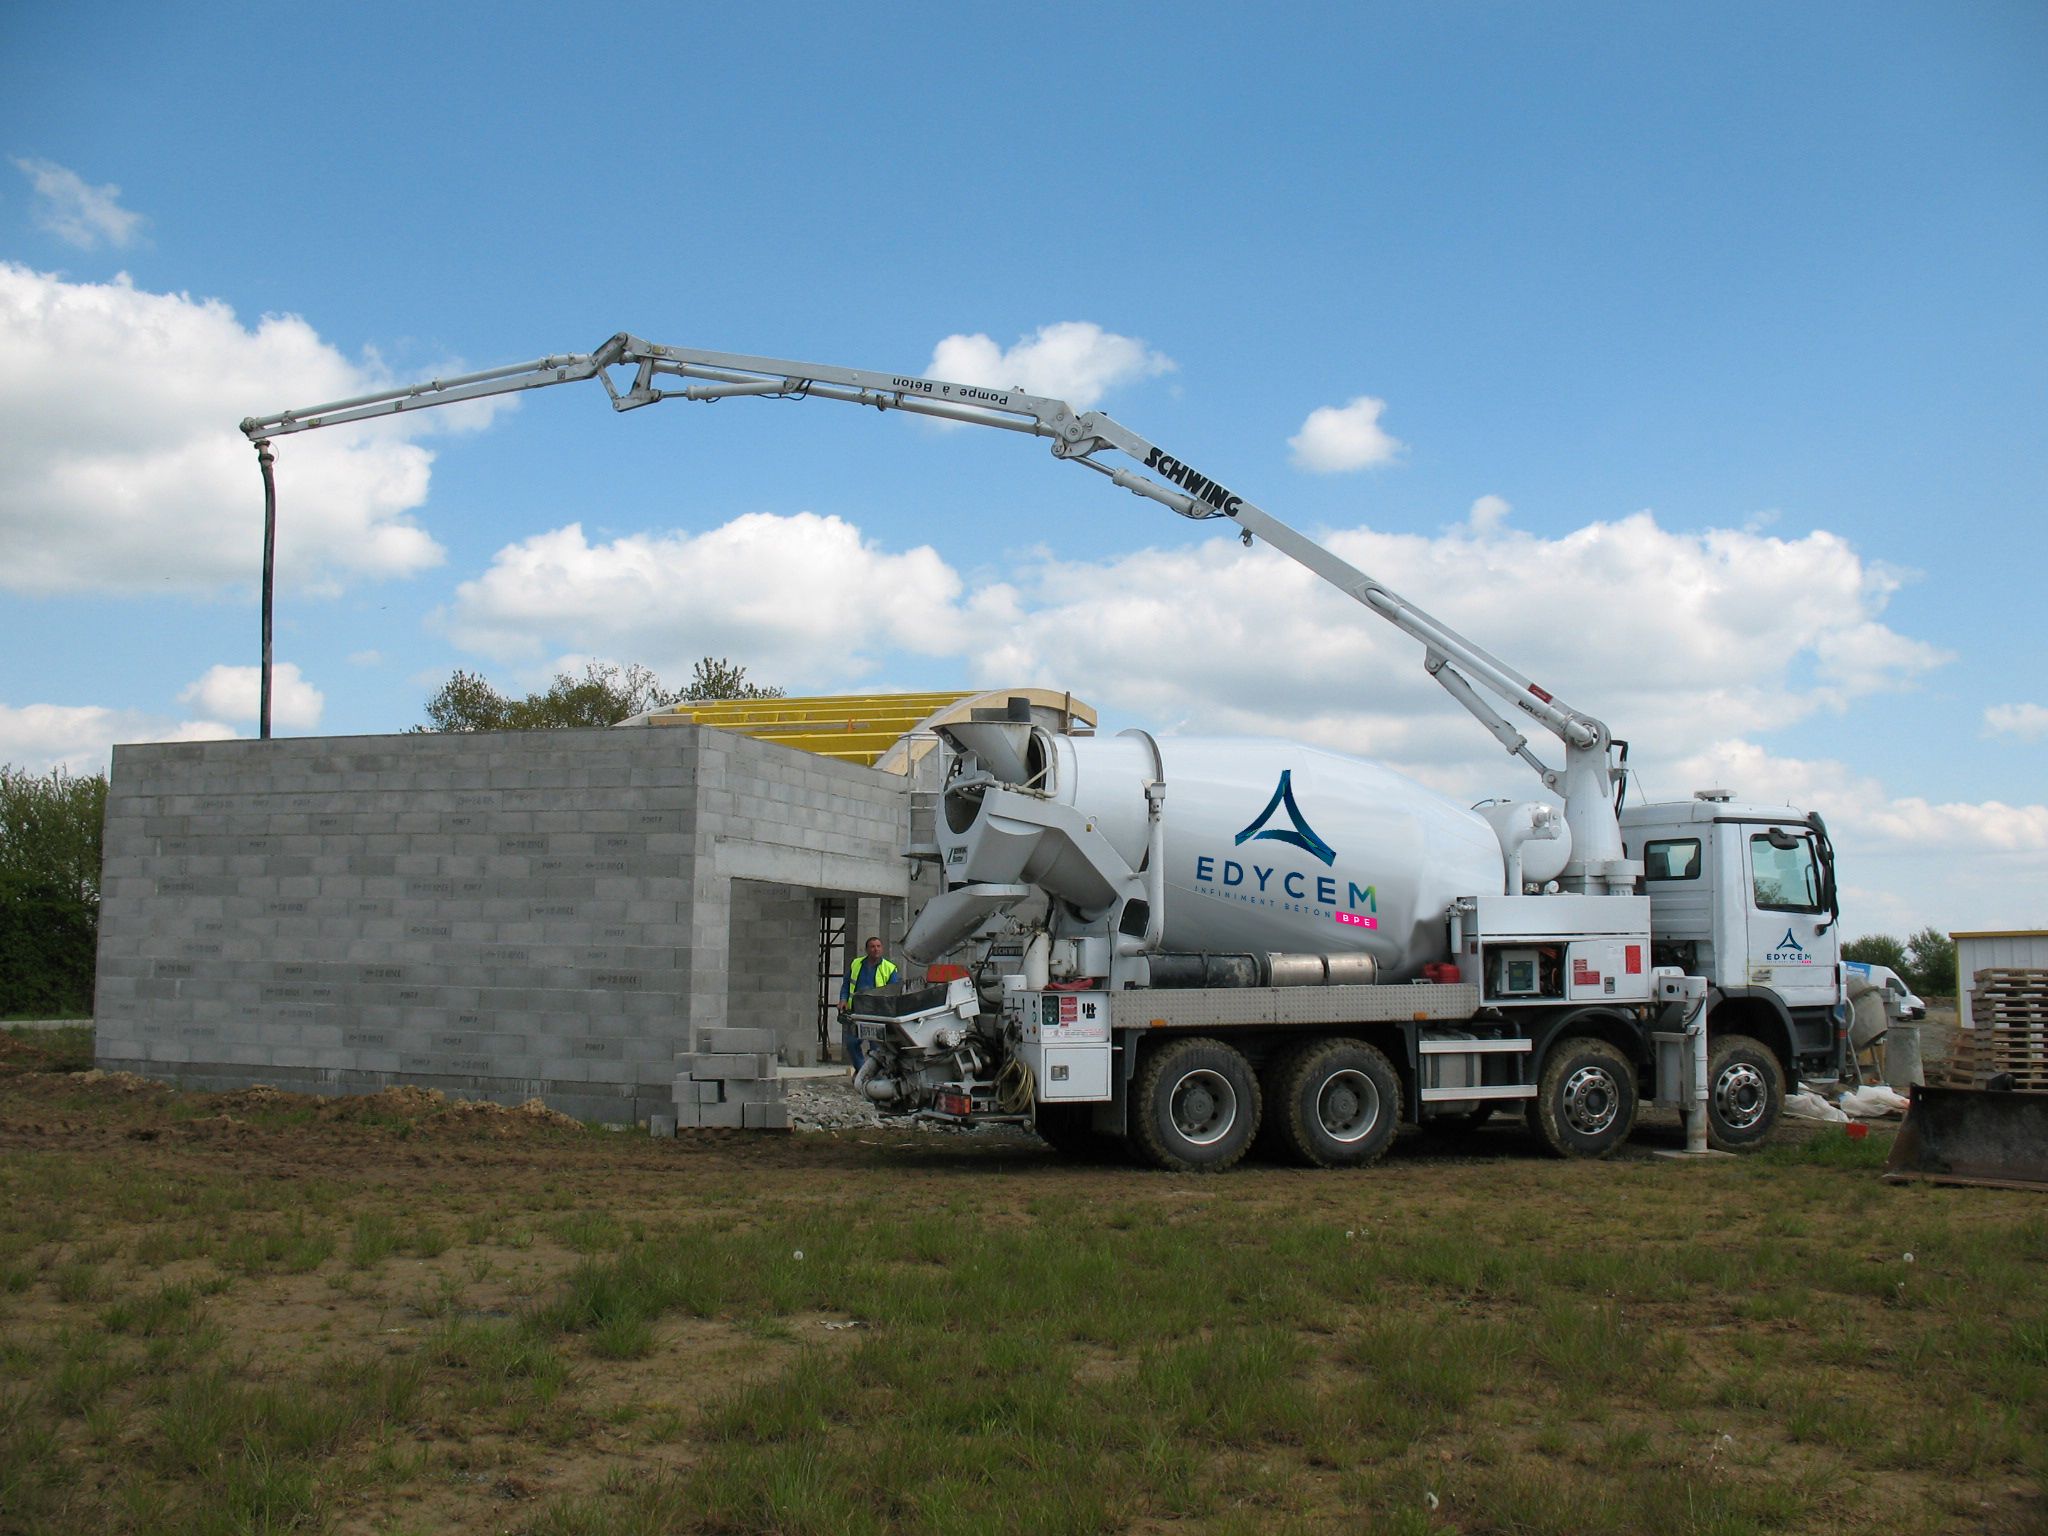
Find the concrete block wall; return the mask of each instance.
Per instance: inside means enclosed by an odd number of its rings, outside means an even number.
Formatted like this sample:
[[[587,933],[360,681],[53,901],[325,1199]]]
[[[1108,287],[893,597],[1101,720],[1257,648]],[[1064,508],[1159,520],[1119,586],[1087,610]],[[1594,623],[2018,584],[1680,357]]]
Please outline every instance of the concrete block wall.
[[[316,1093],[367,1091],[401,1081],[508,1101],[536,1095],[580,1117],[629,1122],[671,1108],[674,1057],[691,1049],[695,1030],[727,1023],[734,884],[789,866],[819,889],[895,894],[905,888],[900,780],[697,726],[634,729],[165,744],[116,748],[109,793],[96,1024],[100,1064],[213,1089],[261,1082]]]
[[[728,967],[728,1022],[732,1027],[770,1032],[783,1062],[793,1065],[815,1065],[818,1057],[818,969],[820,929],[819,894],[807,888],[737,879],[733,882]]]
[[[716,730],[701,730],[697,758],[697,823],[692,914],[693,985],[688,998],[692,1028],[701,1030],[742,1023],[732,1012],[732,999],[765,997],[754,976],[733,976],[735,962],[755,972],[777,961],[755,962],[735,940],[735,889],[745,892],[748,882],[796,892],[888,901],[899,914],[907,898],[921,892],[902,853],[907,831],[907,781],[867,768]],[[806,977],[815,975],[816,915],[805,916],[801,956],[794,937],[770,939]],[[815,1017],[808,1014],[803,1038],[815,1043]],[[652,727],[649,734],[662,735],[676,727]],[[772,898],[742,895],[742,904]]]

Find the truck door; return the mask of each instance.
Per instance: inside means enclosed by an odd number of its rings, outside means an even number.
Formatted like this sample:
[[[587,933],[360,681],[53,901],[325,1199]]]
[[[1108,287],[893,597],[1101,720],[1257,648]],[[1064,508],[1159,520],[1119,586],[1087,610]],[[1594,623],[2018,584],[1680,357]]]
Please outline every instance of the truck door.
[[[1828,1007],[1838,1001],[1838,941],[1834,932],[1826,860],[1809,828],[1749,825],[1737,829],[1744,835],[1751,896],[1747,923],[1749,984],[1773,990],[1789,1008]]]

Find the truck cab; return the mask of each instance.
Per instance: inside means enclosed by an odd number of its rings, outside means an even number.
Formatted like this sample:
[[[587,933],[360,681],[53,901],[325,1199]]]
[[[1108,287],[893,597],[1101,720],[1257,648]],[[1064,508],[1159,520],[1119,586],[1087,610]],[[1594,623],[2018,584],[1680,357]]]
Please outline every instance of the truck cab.
[[[1788,1083],[1839,1079],[1845,1068],[1845,1033],[1833,851],[1820,815],[1783,806],[1736,801],[1723,791],[1702,791],[1691,801],[1627,806],[1619,816],[1627,855],[1643,864],[1643,889],[1650,899],[1653,958],[1657,965],[1675,965],[1710,982],[1710,1033],[1747,1035],[1770,1047],[1784,1066]]]

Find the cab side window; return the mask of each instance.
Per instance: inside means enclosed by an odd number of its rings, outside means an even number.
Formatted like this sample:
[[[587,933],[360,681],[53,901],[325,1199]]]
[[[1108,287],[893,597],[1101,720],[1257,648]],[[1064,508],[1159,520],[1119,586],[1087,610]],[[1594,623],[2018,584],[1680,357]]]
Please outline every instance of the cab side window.
[[[1697,839],[1649,841],[1644,848],[1645,878],[1650,881],[1692,880],[1699,877],[1701,860],[1701,842]]]

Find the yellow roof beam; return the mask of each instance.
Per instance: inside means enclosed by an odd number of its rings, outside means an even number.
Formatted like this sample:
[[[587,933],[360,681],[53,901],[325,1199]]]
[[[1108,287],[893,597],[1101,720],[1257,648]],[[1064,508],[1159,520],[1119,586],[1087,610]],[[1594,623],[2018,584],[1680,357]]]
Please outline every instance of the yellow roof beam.
[[[828,757],[904,772],[918,752],[906,738],[916,732],[947,721],[970,718],[975,708],[1001,707],[1010,697],[1025,696],[1036,706],[1063,712],[1070,724],[1092,730],[1097,720],[1094,709],[1054,690],[1026,688],[685,702],[640,717],[643,723],[655,725],[695,724],[726,729]]]

